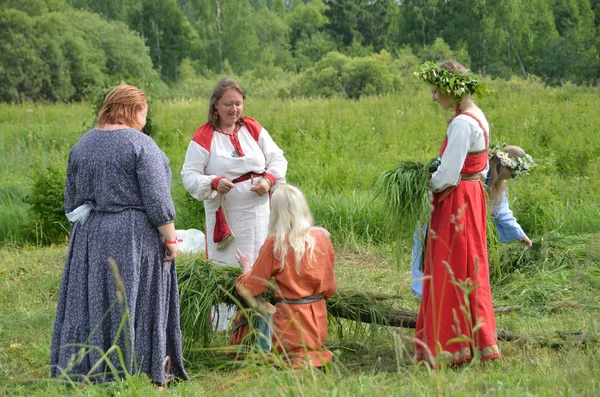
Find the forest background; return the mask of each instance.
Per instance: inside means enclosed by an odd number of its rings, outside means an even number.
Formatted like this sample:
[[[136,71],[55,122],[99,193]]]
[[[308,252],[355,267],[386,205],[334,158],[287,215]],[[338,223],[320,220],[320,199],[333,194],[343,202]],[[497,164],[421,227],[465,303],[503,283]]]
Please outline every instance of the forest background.
[[[537,76],[548,85],[561,85],[566,82],[596,86],[600,68],[598,27],[600,23],[600,4],[594,0],[310,0],[3,0],[0,4],[0,100],[5,102],[36,101],[70,101],[84,99],[93,88],[114,85],[123,80],[139,85],[161,98],[185,98],[206,97],[219,73],[237,76],[251,94],[278,98],[338,95],[351,98],[367,95],[399,92],[403,75],[396,65],[411,66],[416,60],[435,60],[453,55],[475,72],[493,78]]]
[[[532,250],[515,243],[490,247],[495,306],[520,306],[523,311],[498,317],[499,329],[520,335],[517,341],[501,341],[503,362],[435,372],[410,363],[411,330],[333,321],[327,344],[339,357],[329,372],[286,372],[249,360],[240,365],[223,364],[217,350],[226,342],[217,337],[209,347],[188,342],[185,354],[192,381],[169,389],[172,395],[412,395],[600,395],[600,253],[598,249],[600,222],[600,118],[598,112],[600,2],[584,0],[408,0],[285,1],[273,0],[1,0],[0,13],[0,395],[147,395],[156,389],[141,377],[130,377],[122,382],[80,389],[48,380],[49,343],[69,230],[62,204],[67,152],[95,122],[95,114],[107,89],[122,82],[138,85],[149,94],[150,116],[147,131],[170,158],[178,229],[204,228],[203,206],[184,191],[179,174],[187,145],[196,128],[205,121],[209,96],[216,81],[227,75],[238,78],[248,95],[244,112],[260,121],[284,150],[289,163],[288,181],[305,191],[317,223],[331,232],[337,255],[336,272],[341,290],[392,295],[394,307],[416,311],[418,302],[410,293],[411,229],[395,240],[388,215],[374,193],[375,179],[402,160],[428,161],[437,155],[446,126],[445,116],[424,86],[411,73],[424,60],[457,59],[473,70],[494,92],[477,100],[491,123],[492,141],[521,145],[539,164],[532,174],[509,181],[511,207],[534,243]],[[192,269],[197,258],[182,256],[178,269]]]

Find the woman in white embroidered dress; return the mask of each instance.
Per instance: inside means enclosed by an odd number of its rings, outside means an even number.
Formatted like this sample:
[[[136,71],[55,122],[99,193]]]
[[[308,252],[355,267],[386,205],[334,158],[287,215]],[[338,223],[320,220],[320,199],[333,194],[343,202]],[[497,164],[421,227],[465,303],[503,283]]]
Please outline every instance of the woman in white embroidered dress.
[[[287,164],[282,151],[273,140],[267,131],[254,119],[243,116],[243,107],[246,96],[236,79],[226,78],[218,82],[214,89],[210,100],[208,112],[208,121],[197,130],[189,145],[181,174],[185,188],[194,198],[204,201],[206,224],[207,259],[237,266],[236,250],[252,255],[252,261],[256,260],[259,251],[267,236],[270,211],[269,192],[278,184],[285,183]],[[224,330],[232,312],[225,316],[220,309],[218,329]],[[231,236],[222,230],[228,226],[231,231]],[[217,212],[221,208],[225,217],[217,216]]]

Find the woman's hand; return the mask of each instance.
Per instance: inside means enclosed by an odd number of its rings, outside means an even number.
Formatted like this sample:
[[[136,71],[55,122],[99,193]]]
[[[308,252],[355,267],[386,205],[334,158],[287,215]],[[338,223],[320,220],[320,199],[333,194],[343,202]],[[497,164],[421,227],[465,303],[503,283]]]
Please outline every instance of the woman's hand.
[[[243,273],[247,273],[251,269],[252,259],[250,255],[244,255],[239,249],[236,249],[236,255],[235,255],[238,262],[243,271]]]
[[[269,192],[271,186],[266,178],[262,178],[256,183],[252,186],[250,190],[254,192],[260,196],[263,196]]]
[[[175,259],[178,253],[177,239],[176,232],[175,228],[172,222],[159,227],[158,228],[159,232],[164,240],[165,251],[165,255],[164,262],[169,262]]]
[[[521,238],[520,237],[519,241],[525,244],[530,248],[532,247],[532,243],[530,239],[526,236],[525,236]]]
[[[217,192],[221,194],[227,194],[230,190],[234,188],[236,186],[231,181],[226,178],[221,178],[218,183],[217,188]]]
[[[176,257],[178,253],[178,246],[176,242],[171,242],[169,243],[165,242],[165,257],[163,261],[165,262],[169,262],[173,261]]]

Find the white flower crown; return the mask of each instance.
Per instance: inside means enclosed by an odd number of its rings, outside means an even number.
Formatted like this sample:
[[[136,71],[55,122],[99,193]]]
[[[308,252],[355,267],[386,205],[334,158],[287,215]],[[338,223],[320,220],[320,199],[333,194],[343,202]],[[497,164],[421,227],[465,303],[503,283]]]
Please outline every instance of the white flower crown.
[[[491,157],[496,156],[499,160],[502,165],[506,167],[510,170],[513,177],[514,178],[522,174],[530,174],[532,168],[538,165],[528,153],[523,157],[517,157],[513,158],[509,157],[508,153],[503,150],[506,145],[507,144],[501,143],[489,148],[489,153]]]

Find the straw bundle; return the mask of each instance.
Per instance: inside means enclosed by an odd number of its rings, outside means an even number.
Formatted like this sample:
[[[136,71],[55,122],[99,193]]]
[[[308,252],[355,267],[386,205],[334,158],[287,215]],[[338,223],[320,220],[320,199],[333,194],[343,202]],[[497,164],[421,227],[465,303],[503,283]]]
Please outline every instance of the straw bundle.
[[[249,306],[237,292],[235,286],[237,278],[242,272],[239,268],[219,266],[207,260],[178,261],[178,276],[180,292],[180,304],[181,326],[184,342],[184,349],[188,350],[194,346],[208,347],[214,334],[209,319],[212,306],[223,302],[245,307]],[[370,324],[409,328],[415,328],[417,314],[412,310],[397,307],[397,302],[401,301],[401,297],[374,293],[338,290],[327,302],[330,326],[341,337],[344,329],[352,329],[356,332],[363,332],[362,324]],[[271,288],[261,296],[265,300],[275,304],[274,289]],[[495,308],[496,315],[520,310],[520,307]],[[349,328],[343,328],[344,320],[350,320],[354,322]]]
[[[244,299],[236,292],[235,285],[237,278],[241,273],[241,269],[227,266],[219,266],[207,260],[196,259],[189,261],[179,261],[177,266],[180,296],[180,307],[181,327],[184,338],[184,349],[188,349],[193,346],[208,346],[212,340],[213,334],[210,322],[211,307],[222,302],[244,306],[248,306]],[[400,297],[362,292],[356,292],[339,290],[334,296],[327,300],[327,307],[331,322],[341,328],[340,319],[347,319],[355,321],[385,325],[404,326],[409,327],[415,321],[415,313],[409,310],[395,308],[393,302]],[[267,301],[275,303],[274,289],[271,288],[261,296]]]
[[[425,163],[410,161],[401,161],[395,169],[388,170],[382,173],[376,182],[375,191],[376,197],[383,198],[384,212],[387,218],[385,222],[395,242],[395,247],[400,247],[399,240],[412,236],[416,227],[428,221],[431,208],[428,196],[430,176],[437,168],[440,161],[436,159]]]

